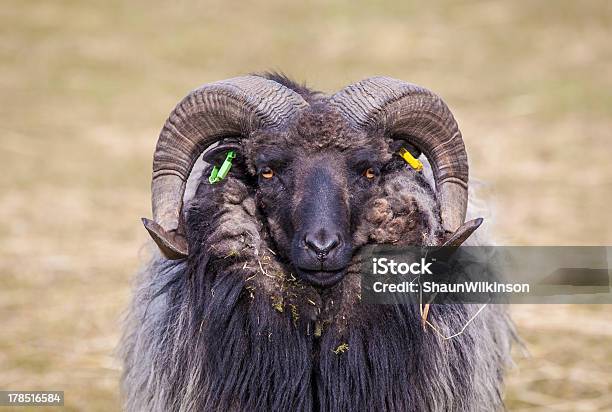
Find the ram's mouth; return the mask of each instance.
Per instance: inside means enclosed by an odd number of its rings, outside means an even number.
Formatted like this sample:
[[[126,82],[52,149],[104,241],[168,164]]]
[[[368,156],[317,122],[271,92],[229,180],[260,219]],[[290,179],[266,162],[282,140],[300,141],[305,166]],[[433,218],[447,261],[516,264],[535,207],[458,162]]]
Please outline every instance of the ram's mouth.
[[[301,279],[308,283],[318,287],[330,287],[338,283],[345,275],[347,271],[346,267],[336,270],[312,270],[296,267],[296,271]]]

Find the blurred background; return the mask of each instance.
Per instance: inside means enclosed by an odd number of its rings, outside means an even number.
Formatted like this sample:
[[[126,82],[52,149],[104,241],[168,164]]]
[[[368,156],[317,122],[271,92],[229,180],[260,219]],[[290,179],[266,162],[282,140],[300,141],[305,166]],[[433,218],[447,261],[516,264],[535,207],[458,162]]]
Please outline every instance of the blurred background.
[[[494,225],[499,245],[612,245],[612,3],[606,0],[574,1],[439,1],[424,7],[409,1],[315,1],[309,2],[263,1],[41,1],[3,0],[0,9],[0,316],[0,389],[64,389],[67,410],[107,411],[119,409],[118,380],[121,369],[113,354],[120,331],[120,319],[129,299],[131,278],[146,257],[147,236],[138,218],[150,215],[150,178],[152,151],[164,120],[176,103],[190,90],[203,83],[266,69],[282,71],[328,93],[370,75],[388,75],[426,86],[444,97],[459,121],[471,159],[471,178],[478,179],[494,215],[486,224]],[[612,410],[612,306],[521,306],[511,308],[529,357],[517,350],[516,367],[509,373],[506,397],[509,411],[571,411]]]

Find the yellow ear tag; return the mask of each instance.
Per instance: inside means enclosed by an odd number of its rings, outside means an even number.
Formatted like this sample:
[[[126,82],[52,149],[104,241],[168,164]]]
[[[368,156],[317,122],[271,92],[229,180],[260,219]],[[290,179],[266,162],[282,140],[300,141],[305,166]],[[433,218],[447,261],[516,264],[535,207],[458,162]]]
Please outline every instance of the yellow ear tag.
[[[423,164],[417,159],[406,149],[402,147],[399,151],[399,155],[414,169],[417,171],[422,171],[423,168]]]

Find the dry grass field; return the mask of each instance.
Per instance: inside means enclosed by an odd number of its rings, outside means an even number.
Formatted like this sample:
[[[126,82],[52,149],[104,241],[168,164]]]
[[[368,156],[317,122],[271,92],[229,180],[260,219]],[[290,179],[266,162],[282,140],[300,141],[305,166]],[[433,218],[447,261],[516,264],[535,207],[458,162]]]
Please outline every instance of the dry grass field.
[[[138,218],[149,215],[149,185],[152,151],[161,125],[178,100],[198,84],[255,71],[275,68],[328,92],[369,75],[384,74],[421,84],[443,95],[455,113],[465,137],[474,177],[483,181],[488,203],[495,206],[492,220],[501,245],[612,245],[612,3],[606,0],[578,1],[440,1],[426,8],[407,1],[215,2],[2,0],[0,16],[0,389],[64,389],[68,411],[110,411],[119,409],[118,380],[121,370],[113,355],[120,331],[120,318],[129,298],[131,278],[145,257],[146,234]],[[510,411],[612,411],[612,306],[524,306],[512,308],[529,357],[517,353],[516,368],[509,373],[506,397]]]

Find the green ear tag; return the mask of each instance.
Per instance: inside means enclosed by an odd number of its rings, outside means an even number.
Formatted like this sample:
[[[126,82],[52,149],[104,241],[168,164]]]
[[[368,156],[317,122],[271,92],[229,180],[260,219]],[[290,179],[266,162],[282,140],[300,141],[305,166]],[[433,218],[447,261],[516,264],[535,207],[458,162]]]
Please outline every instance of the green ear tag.
[[[209,177],[209,183],[214,184],[219,182],[225,178],[229,172],[232,166],[232,161],[236,156],[234,151],[228,151],[225,159],[223,163],[220,168],[214,166]]]

